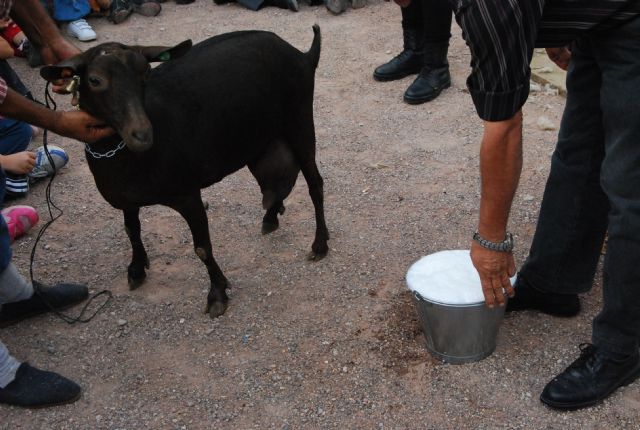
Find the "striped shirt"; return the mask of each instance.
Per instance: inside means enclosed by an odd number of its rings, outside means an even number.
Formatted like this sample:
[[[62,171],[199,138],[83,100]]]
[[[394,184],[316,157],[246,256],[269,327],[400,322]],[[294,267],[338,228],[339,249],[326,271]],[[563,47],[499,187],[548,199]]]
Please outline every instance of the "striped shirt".
[[[529,94],[530,64],[534,47],[564,47],[583,35],[608,31],[640,15],[640,0],[450,0],[453,4],[456,17],[472,55],[472,71],[466,82],[479,116],[485,121],[498,121],[512,118],[524,104]]]

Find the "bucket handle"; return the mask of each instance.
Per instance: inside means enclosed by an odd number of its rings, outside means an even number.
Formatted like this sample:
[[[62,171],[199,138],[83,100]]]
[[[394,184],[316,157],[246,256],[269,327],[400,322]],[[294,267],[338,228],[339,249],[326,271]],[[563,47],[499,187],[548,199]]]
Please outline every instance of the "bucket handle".
[[[412,293],[415,299],[417,299],[419,301],[424,302],[426,301],[417,291],[413,290]]]

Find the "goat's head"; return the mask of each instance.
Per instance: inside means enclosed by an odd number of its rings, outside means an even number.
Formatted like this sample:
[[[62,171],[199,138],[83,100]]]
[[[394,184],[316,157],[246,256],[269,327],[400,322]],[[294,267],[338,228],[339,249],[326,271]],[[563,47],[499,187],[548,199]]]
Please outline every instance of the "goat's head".
[[[129,149],[138,152],[144,151],[152,147],[153,137],[152,126],[144,108],[144,83],[150,70],[150,63],[171,60],[183,55],[191,48],[191,41],[187,40],[173,47],[153,46],[155,47],[128,46],[117,43],[106,43],[99,45],[56,65],[43,67],[40,72],[41,76],[49,82],[67,78],[79,77],[78,87],[73,91],[78,95],[79,107],[89,113],[104,120],[118,132]]]

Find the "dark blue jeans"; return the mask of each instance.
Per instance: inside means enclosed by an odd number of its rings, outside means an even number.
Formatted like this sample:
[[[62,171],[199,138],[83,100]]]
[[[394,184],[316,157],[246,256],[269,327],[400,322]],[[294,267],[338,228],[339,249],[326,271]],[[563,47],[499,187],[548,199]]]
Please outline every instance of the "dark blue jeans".
[[[567,77],[567,101],[544,195],[537,227],[529,255],[520,273],[524,281],[540,291],[568,294],[583,293],[591,288],[607,230],[609,235],[603,273],[603,308],[593,323],[593,344],[606,350],[625,354],[637,351],[640,337],[640,18],[636,18],[622,26],[602,33],[594,33],[580,39],[572,49],[572,58]]]

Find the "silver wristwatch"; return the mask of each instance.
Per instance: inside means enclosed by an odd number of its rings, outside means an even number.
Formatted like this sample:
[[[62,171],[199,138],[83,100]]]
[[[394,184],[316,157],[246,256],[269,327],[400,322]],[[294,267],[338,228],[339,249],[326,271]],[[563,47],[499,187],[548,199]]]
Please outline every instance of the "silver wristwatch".
[[[492,242],[488,240],[481,237],[478,231],[476,231],[473,236],[473,240],[477,242],[481,246],[487,249],[500,252],[509,252],[513,251],[514,243],[512,234],[507,232],[504,240],[500,242]]]

